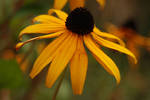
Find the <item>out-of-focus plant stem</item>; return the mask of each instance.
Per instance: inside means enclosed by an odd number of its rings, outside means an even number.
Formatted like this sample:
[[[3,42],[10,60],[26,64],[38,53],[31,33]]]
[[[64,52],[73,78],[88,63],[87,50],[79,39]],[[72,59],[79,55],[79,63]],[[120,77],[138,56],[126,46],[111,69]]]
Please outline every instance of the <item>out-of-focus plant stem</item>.
[[[23,5],[25,0],[20,0],[16,2],[13,6],[14,6],[12,14],[11,12],[10,15],[3,20],[1,24],[0,22],[0,32],[2,33],[0,37],[3,39],[4,38],[6,37],[4,36],[10,37],[6,35],[10,34],[9,33],[9,24],[11,20],[11,19],[16,13]],[[2,89],[0,92],[0,100],[10,100],[10,95],[11,91],[8,89]],[[2,3],[3,8],[2,6],[4,16],[5,14],[5,8],[4,1],[6,0],[2,0],[3,5]],[[6,40],[8,43],[8,46],[10,42],[8,41],[12,41],[9,39]]]
[[[7,26],[12,16],[13,17],[16,13],[23,5],[25,0],[20,0],[14,4],[13,8],[13,12],[6,18],[4,20],[1,24],[0,27],[0,29],[2,29],[6,26]]]
[[[0,40],[4,40],[4,39],[4,38],[8,37],[6,38],[8,39],[5,39],[6,40],[10,40],[8,41],[7,42],[7,43],[6,47],[13,44],[12,43],[11,40],[12,42],[12,38],[9,37],[10,32],[11,33],[9,28],[9,24],[12,18],[23,5],[25,0],[18,0],[15,4],[14,2],[13,8],[13,12],[11,13],[7,16],[3,15],[6,17],[0,24],[0,33],[3,33],[1,34],[0,35],[1,39]],[[3,1],[5,0],[1,0]],[[4,10],[3,12],[5,12]]]
[[[61,86],[62,82],[65,76],[66,70],[67,69],[65,69],[61,78],[58,84],[56,89],[52,98],[52,100],[56,100],[57,95]]]
[[[37,89],[43,78],[42,79],[43,75],[45,75],[43,71],[42,73],[41,73],[36,77],[33,79],[31,85],[28,90],[23,97],[22,100],[33,100],[34,93],[35,93]]]

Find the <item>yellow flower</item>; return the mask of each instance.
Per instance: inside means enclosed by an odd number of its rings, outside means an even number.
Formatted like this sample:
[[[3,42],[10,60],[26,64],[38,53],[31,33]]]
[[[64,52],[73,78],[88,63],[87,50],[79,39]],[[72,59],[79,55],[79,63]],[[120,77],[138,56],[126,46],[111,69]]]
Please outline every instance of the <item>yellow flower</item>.
[[[128,49],[129,47],[129,51],[130,49],[132,53],[133,51],[133,53],[138,59],[140,56],[140,54],[139,47],[143,47],[147,49],[148,50],[150,50],[150,37],[145,37],[140,35],[136,32],[136,28],[135,23],[133,20],[128,20],[124,25],[119,28],[118,29],[115,25],[111,24],[107,24],[106,26],[106,30],[111,33],[126,41],[126,45]],[[131,63],[131,66],[135,67],[136,66]],[[129,59],[130,61],[130,58]]]
[[[54,0],[54,4],[53,8],[56,9],[60,10],[60,9],[64,8],[64,7],[68,1],[69,3],[71,11],[72,10],[79,7],[84,7],[85,3],[86,0]],[[104,8],[106,0],[98,0],[96,1],[100,4],[101,8]]]
[[[100,4],[101,8],[103,8],[104,9],[106,1],[107,0],[95,0]]]
[[[67,3],[68,1],[69,3],[71,11],[72,10],[78,7],[84,7],[85,3],[85,0],[54,0],[54,7],[52,8],[56,9],[60,10],[60,9],[64,8],[64,7]]]
[[[55,17],[49,14],[50,15],[42,15],[38,16],[33,19],[34,22],[40,22],[40,24],[37,24],[31,25],[27,27],[20,32],[19,38],[21,39],[23,35],[28,34],[34,34],[39,33],[43,36],[38,36],[34,38],[32,38],[24,42],[21,42],[16,45],[17,50],[18,49],[25,44],[34,40],[54,38],[54,37],[58,37],[49,44],[48,45],[42,52],[35,62],[32,70],[30,74],[31,78],[33,78],[38,75],[41,71],[43,69],[50,63],[50,65],[47,76],[46,81],[46,83],[47,87],[51,88],[54,83],[66,67],[69,62],[70,62],[70,67],[72,86],[74,94],[81,94],[82,92],[86,76],[87,69],[88,65],[88,58],[84,47],[84,43],[99,63],[103,65],[104,69],[107,71],[116,78],[118,84],[120,81],[120,73],[116,65],[110,57],[108,56],[100,49],[99,44],[105,47],[119,51],[126,54],[130,56],[134,59],[135,63],[137,62],[136,57],[127,49],[122,45],[124,45],[122,41],[117,37],[113,35],[103,32],[102,32],[94,25],[94,21],[92,16],[91,14],[87,9],[83,8],[76,8],[68,15],[60,10],[52,9],[48,11],[56,13],[57,17]],[[115,40],[120,44],[114,43],[116,42],[109,41],[106,39],[111,39]]]

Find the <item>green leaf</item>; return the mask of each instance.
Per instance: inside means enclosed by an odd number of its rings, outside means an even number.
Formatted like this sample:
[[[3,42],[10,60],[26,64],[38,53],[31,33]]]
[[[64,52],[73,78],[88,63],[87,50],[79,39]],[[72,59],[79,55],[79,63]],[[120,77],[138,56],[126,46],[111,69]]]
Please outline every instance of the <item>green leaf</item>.
[[[0,59],[0,89],[4,88],[8,88],[11,89],[20,87],[24,84],[24,80],[25,81],[22,73],[20,69],[18,64],[17,64],[16,60],[8,60]]]

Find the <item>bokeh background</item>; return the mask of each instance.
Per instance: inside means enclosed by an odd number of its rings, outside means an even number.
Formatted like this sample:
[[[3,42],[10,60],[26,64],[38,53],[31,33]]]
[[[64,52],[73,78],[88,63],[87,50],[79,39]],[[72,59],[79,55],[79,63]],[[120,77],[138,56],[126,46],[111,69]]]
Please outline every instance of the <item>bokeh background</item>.
[[[19,42],[18,37],[19,32],[25,27],[32,24],[32,18],[40,14],[46,14],[48,10],[53,7],[53,0],[0,0],[0,100],[51,100],[53,96],[58,84],[59,79],[51,89],[45,87],[45,78],[47,71],[47,67],[35,79],[31,80],[29,76],[30,69],[31,69],[34,62],[37,57],[46,43],[52,40],[47,40],[46,42],[42,40],[33,42],[26,45],[17,52],[14,47],[16,43]],[[85,87],[82,95],[79,96],[73,95],[71,86],[69,68],[67,68],[67,72],[61,86],[57,96],[57,100],[120,100],[150,100],[150,51],[144,48],[139,47],[140,53],[141,54],[136,69],[133,69],[130,65],[126,55],[104,48],[105,52],[115,61],[119,68],[122,77],[120,85],[116,85],[115,79],[104,70],[96,61],[88,51],[89,63],[86,82],[85,83]],[[96,25],[102,30],[106,31],[104,27],[106,22],[112,23],[115,25],[119,26],[127,20],[127,19],[132,18],[136,21],[137,33],[141,35],[146,37],[150,37],[150,0],[106,0],[106,7],[102,10],[98,3],[94,0],[86,0],[86,7],[90,10],[94,17]],[[70,11],[68,3],[63,10],[69,13]],[[24,36],[25,40],[31,38],[28,36]]]

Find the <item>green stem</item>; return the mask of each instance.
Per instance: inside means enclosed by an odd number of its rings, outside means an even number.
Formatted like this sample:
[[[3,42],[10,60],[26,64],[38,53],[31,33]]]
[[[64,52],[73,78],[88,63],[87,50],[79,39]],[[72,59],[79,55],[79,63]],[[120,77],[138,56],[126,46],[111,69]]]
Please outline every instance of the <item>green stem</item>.
[[[65,69],[61,78],[55,91],[53,96],[52,100],[56,100],[57,95],[61,86],[63,80],[65,76],[66,69]]]

